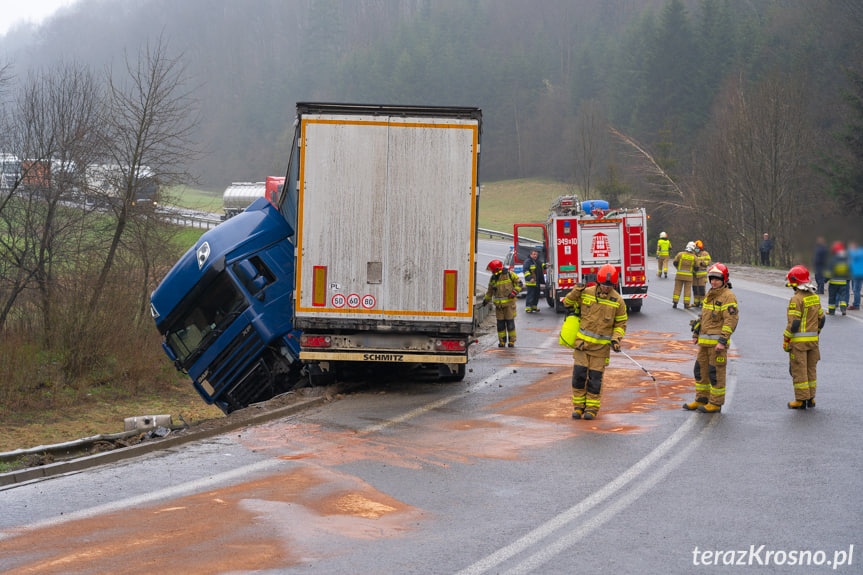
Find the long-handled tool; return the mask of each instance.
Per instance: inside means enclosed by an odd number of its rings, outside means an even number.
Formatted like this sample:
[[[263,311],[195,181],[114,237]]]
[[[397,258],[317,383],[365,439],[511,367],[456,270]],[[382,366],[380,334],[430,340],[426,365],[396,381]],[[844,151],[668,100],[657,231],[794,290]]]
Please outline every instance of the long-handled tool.
[[[646,368],[634,359],[628,354],[625,351],[621,350],[621,353],[625,356],[643,371],[649,376],[650,376],[654,383],[655,390],[658,398],[659,392],[656,379]]]

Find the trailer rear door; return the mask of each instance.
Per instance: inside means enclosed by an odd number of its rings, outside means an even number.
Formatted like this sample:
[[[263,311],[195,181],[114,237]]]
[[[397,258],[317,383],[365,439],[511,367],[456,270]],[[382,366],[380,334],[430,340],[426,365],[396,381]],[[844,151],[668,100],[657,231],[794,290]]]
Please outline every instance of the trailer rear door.
[[[297,291],[297,317],[336,318],[345,321],[379,320],[473,322],[474,266],[478,185],[479,120],[474,118],[309,114],[300,117],[300,152]]]

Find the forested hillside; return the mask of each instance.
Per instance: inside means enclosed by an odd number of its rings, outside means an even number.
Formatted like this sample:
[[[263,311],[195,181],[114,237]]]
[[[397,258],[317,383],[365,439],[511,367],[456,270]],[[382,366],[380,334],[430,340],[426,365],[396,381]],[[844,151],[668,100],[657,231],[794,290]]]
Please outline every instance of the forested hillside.
[[[853,0],[533,0],[81,0],[39,29],[19,28],[0,40],[0,54],[18,81],[60,59],[77,61],[95,70],[123,68],[123,57],[162,37],[172,54],[180,55],[200,113],[196,136],[203,152],[190,169],[204,186],[217,191],[236,180],[255,180],[283,172],[295,102],[308,100],[478,106],[484,110],[482,177],[485,181],[529,177],[551,177],[574,184],[584,195],[649,204],[655,223],[680,237],[710,236],[720,257],[752,258],[762,230],[774,234],[780,260],[790,259],[799,226],[822,224],[823,214],[850,208],[860,213],[860,152],[853,137],[838,137],[856,117],[858,147],[861,112],[844,100],[849,94],[860,103],[859,75],[863,50],[863,8]]]
[[[255,181],[285,173],[296,101],[475,106],[484,110],[480,174],[482,182],[507,181],[506,189],[531,208],[512,215],[541,212],[548,199],[536,197],[527,181],[558,182],[582,196],[648,208],[650,239],[667,230],[677,251],[689,240],[702,239],[715,260],[731,263],[754,262],[763,232],[773,237],[775,264],[807,263],[815,235],[860,241],[863,201],[863,4],[858,0],[78,0],[38,28],[17,27],[0,39],[0,380],[0,417],[26,420],[39,411],[158,392],[177,380],[162,351],[148,311],[150,292],[191,242],[155,208],[138,203],[145,186],[201,185],[218,194],[232,181]]]

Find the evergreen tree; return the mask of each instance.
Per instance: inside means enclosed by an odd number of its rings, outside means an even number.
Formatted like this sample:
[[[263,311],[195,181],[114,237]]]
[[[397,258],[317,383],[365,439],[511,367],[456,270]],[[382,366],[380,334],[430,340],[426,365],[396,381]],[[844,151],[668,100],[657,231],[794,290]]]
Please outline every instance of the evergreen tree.
[[[828,176],[829,184],[829,192],[840,204],[843,209],[859,216],[863,216],[863,75],[855,70],[845,69],[850,88],[842,92],[849,109],[849,118],[843,130],[833,135],[842,146],[840,152],[824,159],[820,171]]]

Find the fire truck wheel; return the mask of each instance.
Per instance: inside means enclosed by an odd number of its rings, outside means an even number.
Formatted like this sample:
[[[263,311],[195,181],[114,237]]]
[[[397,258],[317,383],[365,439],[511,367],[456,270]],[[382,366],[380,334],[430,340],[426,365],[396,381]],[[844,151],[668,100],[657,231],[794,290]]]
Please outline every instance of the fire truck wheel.
[[[628,311],[628,312],[635,313],[639,313],[641,310],[643,301],[639,300],[638,301],[634,301],[630,303],[627,305]]]
[[[553,308],[555,307],[555,301],[553,297],[547,295],[546,300],[548,307]]]

